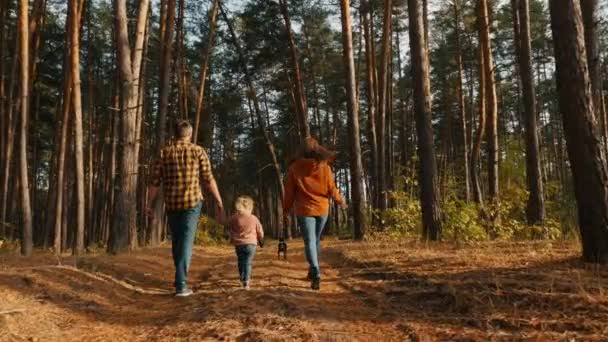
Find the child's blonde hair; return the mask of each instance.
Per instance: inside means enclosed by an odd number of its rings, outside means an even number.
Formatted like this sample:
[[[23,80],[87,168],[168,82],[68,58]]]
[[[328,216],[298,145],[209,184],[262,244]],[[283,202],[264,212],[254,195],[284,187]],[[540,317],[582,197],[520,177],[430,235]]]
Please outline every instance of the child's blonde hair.
[[[235,209],[237,213],[242,214],[250,214],[253,212],[254,206],[254,201],[251,197],[247,196],[240,196],[236,199],[235,204]]]

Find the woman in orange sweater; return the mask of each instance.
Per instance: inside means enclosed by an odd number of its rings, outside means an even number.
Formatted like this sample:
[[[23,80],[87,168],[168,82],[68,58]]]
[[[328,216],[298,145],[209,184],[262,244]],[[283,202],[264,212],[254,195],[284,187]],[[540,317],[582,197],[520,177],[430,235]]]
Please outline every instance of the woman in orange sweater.
[[[323,147],[313,138],[305,138],[301,146],[296,159],[290,166],[285,184],[285,193],[283,206],[285,225],[289,225],[290,211],[294,207],[298,225],[302,233],[305,244],[305,253],[310,266],[309,271],[309,277],[311,281],[311,289],[320,290],[320,270],[319,266],[320,238],[328,217],[329,207],[329,198],[333,198],[342,208],[346,208],[346,203],[342,198],[336,186],[333,174],[329,163],[335,159],[335,153],[329,151]]]

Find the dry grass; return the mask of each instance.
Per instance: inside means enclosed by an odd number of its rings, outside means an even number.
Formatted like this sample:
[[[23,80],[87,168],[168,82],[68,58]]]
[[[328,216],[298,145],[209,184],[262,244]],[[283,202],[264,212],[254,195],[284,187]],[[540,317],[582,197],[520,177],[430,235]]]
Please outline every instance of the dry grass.
[[[171,297],[172,265],[169,248],[148,249],[116,257],[96,255],[76,259],[70,257],[56,258],[42,253],[29,260],[5,253],[0,256],[0,311],[21,310],[26,311],[0,314],[0,340],[79,340],[151,341],[158,340],[304,341],[510,340],[608,340],[608,267],[586,265],[578,261],[579,252],[572,244],[524,243],[487,244],[458,248],[448,245],[428,246],[416,243],[357,243],[325,241],[323,252],[323,287],[320,293],[310,291],[304,278],[306,270],[301,243],[291,243],[288,263],[276,260],[274,244],[258,252],[254,266],[254,288],[248,292],[237,288],[236,264],[232,249],[225,247],[196,249],[190,277],[196,296],[180,300]]]

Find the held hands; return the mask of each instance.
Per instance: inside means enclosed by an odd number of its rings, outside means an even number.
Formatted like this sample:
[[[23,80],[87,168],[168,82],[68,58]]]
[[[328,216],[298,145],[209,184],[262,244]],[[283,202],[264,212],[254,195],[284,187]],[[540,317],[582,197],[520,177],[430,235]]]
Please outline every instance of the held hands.
[[[262,239],[260,240],[258,240],[258,245],[260,248],[264,248],[264,240]]]

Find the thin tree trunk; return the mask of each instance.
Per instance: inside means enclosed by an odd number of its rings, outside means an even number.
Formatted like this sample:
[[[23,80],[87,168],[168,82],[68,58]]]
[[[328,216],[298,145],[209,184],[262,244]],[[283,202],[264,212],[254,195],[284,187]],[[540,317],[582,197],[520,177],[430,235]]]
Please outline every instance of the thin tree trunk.
[[[463,138],[462,142],[463,146],[465,190],[465,199],[468,203],[471,199],[470,179],[469,162],[469,152],[467,124],[464,92],[463,79],[463,68],[462,49],[460,39],[461,32],[460,29],[460,7],[459,0],[454,0],[455,30],[456,56],[456,60],[458,67],[458,91],[460,119],[460,127],[462,131]]]
[[[21,242],[21,255],[28,256],[32,255],[33,244],[32,233],[33,229],[32,224],[32,217],[29,188],[28,173],[27,148],[27,123],[29,99],[29,41],[28,14],[29,0],[20,0],[19,5],[19,41],[20,59],[22,62],[20,69],[20,84],[21,110],[19,152],[19,171],[20,193],[20,200],[23,228]]]
[[[478,106],[479,116],[478,127],[471,155],[471,172],[475,202],[483,206],[483,198],[480,179],[479,162],[482,142],[484,138],[486,125],[486,84],[485,61],[482,44],[480,42],[479,47],[479,77]],[[481,20],[478,21],[480,39],[481,41]]]
[[[216,28],[217,13],[220,0],[214,0],[213,6],[210,14],[209,25],[209,33],[205,50],[203,63],[201,69],[200,82],[196,104],[195,121],[193,136],[193,142],[197,144],[203,106],[205,87],[207,76],[207,72],[213,50]]]
[[[239,63],[245,78],[248,94],[252,101],[254,106],[254,111],[257,117],[258,125],[264,139],[266,147],[271,159],[276,178],[279,191],[279,199],[282,204],[284,197],[284,185],[276,151],[265,124],[265,121],[262,115],[256,91],[251,76],[245,63],[245,56],[232,25],[225,12],[222,5],[220,3],[220,11],[222,16],[228,27],[232,42],[237,51]],[[278,210],[278,222],[282,222],[282,210]],[[289,239],[291,236],[291,231],[289,227],[284,227]]]
[[[418,151],[420,163],[419,179],[424,238],[428,240],[439,240],[441,236],[441,213],[439,205],[440,199],[437,181],[437,166],[435,156],[433,132],[431,120],[432,113],[428,52],[425,42],[424,35],[425,30],[422,4],[422,0],[408,0],[410,44],[414,98],[415,114],[418,137]]]
[[[519,23],[520,31],[515,33],[521,45],[519,50],[520,54],[518,59],[523,91],[526,133],[526,169],[529,194],[526,211],[528,224],[531,225],[543,224],[545,216],[544,197],[539,150],[539,143],[537,131],[536,95],[533,80],[533,74],[531,50],[531,40],[529,10],[529,0],[514,0],[520,8],[514,8],[513,11],[519,11]]]
[[[69,17],[68,19],[71,23],[69,32],[71,44],[70,45],[70,65],[73,84],[72,92],[74,115],[73,119],[75,144],[74,146],[76,186],[76,237],[72,252],[73,255],[81,255],[84,251],[85,208],[84,165],[83,140],[82,107],[80,72],[80,25],[79,0],[70,0]]]
[[[378,112],[376,125],[377,137],[377,169],[376,176],[378,179],[378,187],[377,192],[379,209],[383,210],[387,208],[387,181],[386,176],[387,165],[386,152],[387,154],[386,142],[387,138],[386,133],[386,123],[388,100],[388,89],[390,80],[389,73],[389,67],[391,56],[391,51],[392,5],[392,0],[384,0],[383,28],[381,49],[380,56],[379,85]]]
[[[294,75],[293,78],[296,102],[295,104],[297,116],[300,128],[300,137],[302,138],[310,136],[310,129],[308,123],[308,110],[305,90],[300,68],[298,53],[292,31],[290,19],[287,6],[287,0],[279,0],[281,10],[284,20],[287,37],[290,48],[290,53]]]
[[[370,18],[371,14],[369,1],[362,2],[363,20],[363,31],[365,43],[365,50],[366,70],[367,82],[368,130],[368,139],[370,146],[370,159],[371,167],[369,167],[369,176],[371,180],[371,191],[372,205],[375,209],[378,207],[376,191],[378,191],[378,178],[376,177],[378,165],[378,154],[376,124],[376,107],[377,99],[375,77],[374,78],[375,71],[373,41],[370,24]]]
[[[6,110],[6,119],[5,123],[6,135],[6,142],[3,153],[4,161],[4,166],[2,176],[2,193],[0,194],[2,198],[0,210],[0,232],[2,236],[6,236],[6,228],[8,227],[7,212],[9,202],[8,198],[9,191],[11,168],[13,161],[13,156],[15,145],[14,139],[16,132],[18,119],[13,116],[16,104],[13,103],[14,97],[14,93],[16,86],[17,80],[19,46],[19,39],[15,39],[15,46],[11,69],[10,81],[7,99],[4,109]]]
[[[157,146],[162,147],[165,143],[166,138],[167,116],[171,83],[171,68],[173,41],[173,29],[175,22],[175,4],[176,0],[167,0],[166,11],[166,19],[163,23],[164,33],[164,38],[162,42],[163,46],[161,60],[161,67],[159,97],[159,106],[157,128]],[[157,215],[154,220],[159,219]]]
[[[348,120],[350,147],[350,165],[353,217],[354,217],[354,239],[361,240],[365,235],[367,226],[366,211],[365,190],[363,182],[363,168],[361,155],[358,104],[356,100],[355,69],[352,42],[352,20],[350,12],[350,5],[349,0],[341,0],[342,37],[343,53],[343,60],[345,67]]]
[[[563,122],[578,209],[578,216],[583,249],[584,261],[608,263],[608,181],[608,175],[606,169],[605,158],[594,114],[593,94],[588,69],[585,49],[584,30],[579,0],[549,0],[556,63],[558,99]]]
[[[483,51],[486,82],[486,105],[488,132],[487,136],[488,140],[487,148],[488,156],[488,179],[489,183],[488,194],[489,200],[493,206],[498,206],[499,200],[498,161],[499,160],[498,147],[498,113],[496,87],[495,73],[490,36],[490,17],[487,0],[479,0],[479,12],[482,53]],[[500,218],[494,214],[491,218],[494,223]]]

